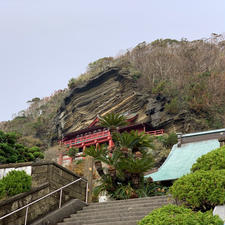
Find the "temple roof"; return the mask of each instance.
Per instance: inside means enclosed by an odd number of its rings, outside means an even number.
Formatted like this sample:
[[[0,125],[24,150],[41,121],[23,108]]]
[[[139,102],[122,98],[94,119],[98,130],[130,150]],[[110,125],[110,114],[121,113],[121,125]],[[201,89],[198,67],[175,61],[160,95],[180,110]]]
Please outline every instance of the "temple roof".
[[[178,136],[178,144],[175,144],[166,160],[158,170],[157,172],[145,176],[146,178],[151,176],[154,181],[159,181],[174,180],[179,178],[184,175],[189,173],[192,166],[196,161],[199,157],[215,149],[220,147],[218,139],[224,135],[225,129],[218,129],[216,130],[212,130],[208,131],[185,134],[184,135],[180,134]]]
[[[69,133],[65,135],[64,140],[65,140],[75,137],[76,135],[83,134],[85,133],[94,131],[98,129],[102,129],[104,128],[100,126],[97,126],[93,127],[82,129]]]
[[[169,155],[166,160],[158,170],[157,172],[145,176],[146,178],[150,177],[155,181],[159,181],[174,180],[180,178],[180,177],[189,173],[192,166],[196,161],[198,158],[207,153],[217,148],[219,148],[220,144],[219,144],[218,140],[205,140],[207,141],[202,141],[184,144],[180,147],[177,146],[177,144],[174,145]]]

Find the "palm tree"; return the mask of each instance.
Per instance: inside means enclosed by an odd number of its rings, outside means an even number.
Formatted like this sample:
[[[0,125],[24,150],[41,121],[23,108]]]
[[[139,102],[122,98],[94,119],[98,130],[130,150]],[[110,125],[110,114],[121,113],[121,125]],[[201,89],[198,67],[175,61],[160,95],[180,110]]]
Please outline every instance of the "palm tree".
[[[115,113],[109,113],[111,114],[107,114],[99,119],[101,126],[105,127],[110,129],[111,132],[116,131],[117,127],[119,127],[127,125],[127,123],[126,118],[122,115]]]
[[[148,153],[147,148],[152,147],[152,141],[149,136],[143,133],[133,132],[129,133],[125,132],[123,134],[115,133],[114,136],[115,145],[114,150],[110,155],[110,151],[106,145],[99,146],[99,148],[91,147],[86,149],[85,153],[93,157],[96,161],[97,166],[96,168],[98,172],[101,177],[101,185],[97,188],[99,192],[100,191],[104,190],[108,192],[108,194],[116,198],[123,198],[125,190],[129,190],[130,196],[137,196],[136,190],[137,190],[142,186],[144,178],[144,172],[148,171],[153,165],[153,159],[152,154]],[[108,171],[105,173],[102,167],[102,162],[108,165]],[[119,193],[117,197],[115,193]],[[124,151],[125,148],[128,151]]]
[[[114,139],[117,146],[118,147],[120,147],[122,151],[127,152],[128,149],[132,150],[132,153],[141,152],[146,150],[146,148],[149,148],[154,149],[154,147],[152,143],[153,142],[153,138],[151,136],[147,135],[143,132],[133,131],[130,132],[116,133],[113,134],[113,139]]]

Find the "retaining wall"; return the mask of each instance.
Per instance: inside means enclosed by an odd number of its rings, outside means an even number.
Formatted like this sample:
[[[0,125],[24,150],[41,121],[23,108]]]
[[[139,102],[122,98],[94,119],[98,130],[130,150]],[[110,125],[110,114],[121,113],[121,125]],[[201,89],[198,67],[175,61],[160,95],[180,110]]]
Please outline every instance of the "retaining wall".
[[[27,167],[31,167],[32,185],[32,189],[31,191],[14,196],[5,200],[0,200],[0,217],[17,209],[61,187],[71,182],[80,178],[69,170],[61,166],[54,162],[41,162],[39,163],[26,163],[10,164],[0,165],[0,169]],[[58,208],[59,202],[59,192],[52,195],[29,207],[28,216],[28,224],[41,216],[43,216],[55,209]],[[86,188],[86,184],[84,181],[80,181],[64,189],[63,194],[62,202],[63,204],[71,199],[79,199],[85,201]],[[7,218],[0,220],[0,225],[20,225],[24,224],[25,210],[22,210]]]

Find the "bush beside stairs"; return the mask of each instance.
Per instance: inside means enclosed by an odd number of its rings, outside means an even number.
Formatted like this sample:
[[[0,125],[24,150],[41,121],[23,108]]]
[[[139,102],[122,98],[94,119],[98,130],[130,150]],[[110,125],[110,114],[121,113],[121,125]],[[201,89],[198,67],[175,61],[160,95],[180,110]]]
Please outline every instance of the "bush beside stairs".
[[[138,199],[121,200],[99,203],[92,203],[87,206],[82,209],[84,210],[79,211],[75,214],[72,214],[69,218],[65,218],[63,222],[58,223],[57,225],[116,225],[136,225],[138,221],[147,215],[154,209],[158,208],[173,202],[170,197],[166,196],[154,196],[156,197],[136,198]]]

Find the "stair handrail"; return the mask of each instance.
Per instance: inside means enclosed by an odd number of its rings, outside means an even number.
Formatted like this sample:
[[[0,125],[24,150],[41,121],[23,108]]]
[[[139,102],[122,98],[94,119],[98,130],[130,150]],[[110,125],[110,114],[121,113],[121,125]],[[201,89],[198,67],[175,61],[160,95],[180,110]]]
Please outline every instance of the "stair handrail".
[[[59,206],[59,208],[61,208],[62,202],[62,190],[67,187],[81,180],[85,182],[86,182],[86,187],[85,202],[88,203],[88,181],[82,178],[80,178],[67,184],[61,187],[56,190],[49,193],[44,196],[40,197],[42,198],[37,199],[30,203],[20,208],[15,210],[12,212],[5,215],[1,217],[0,216],[0,220],[1,220],[13,214],[26,208],[25,218],[24,225],[27,225],[27,221],[28,213],[29,206],[30,206],[49,196],[60,191]]]

